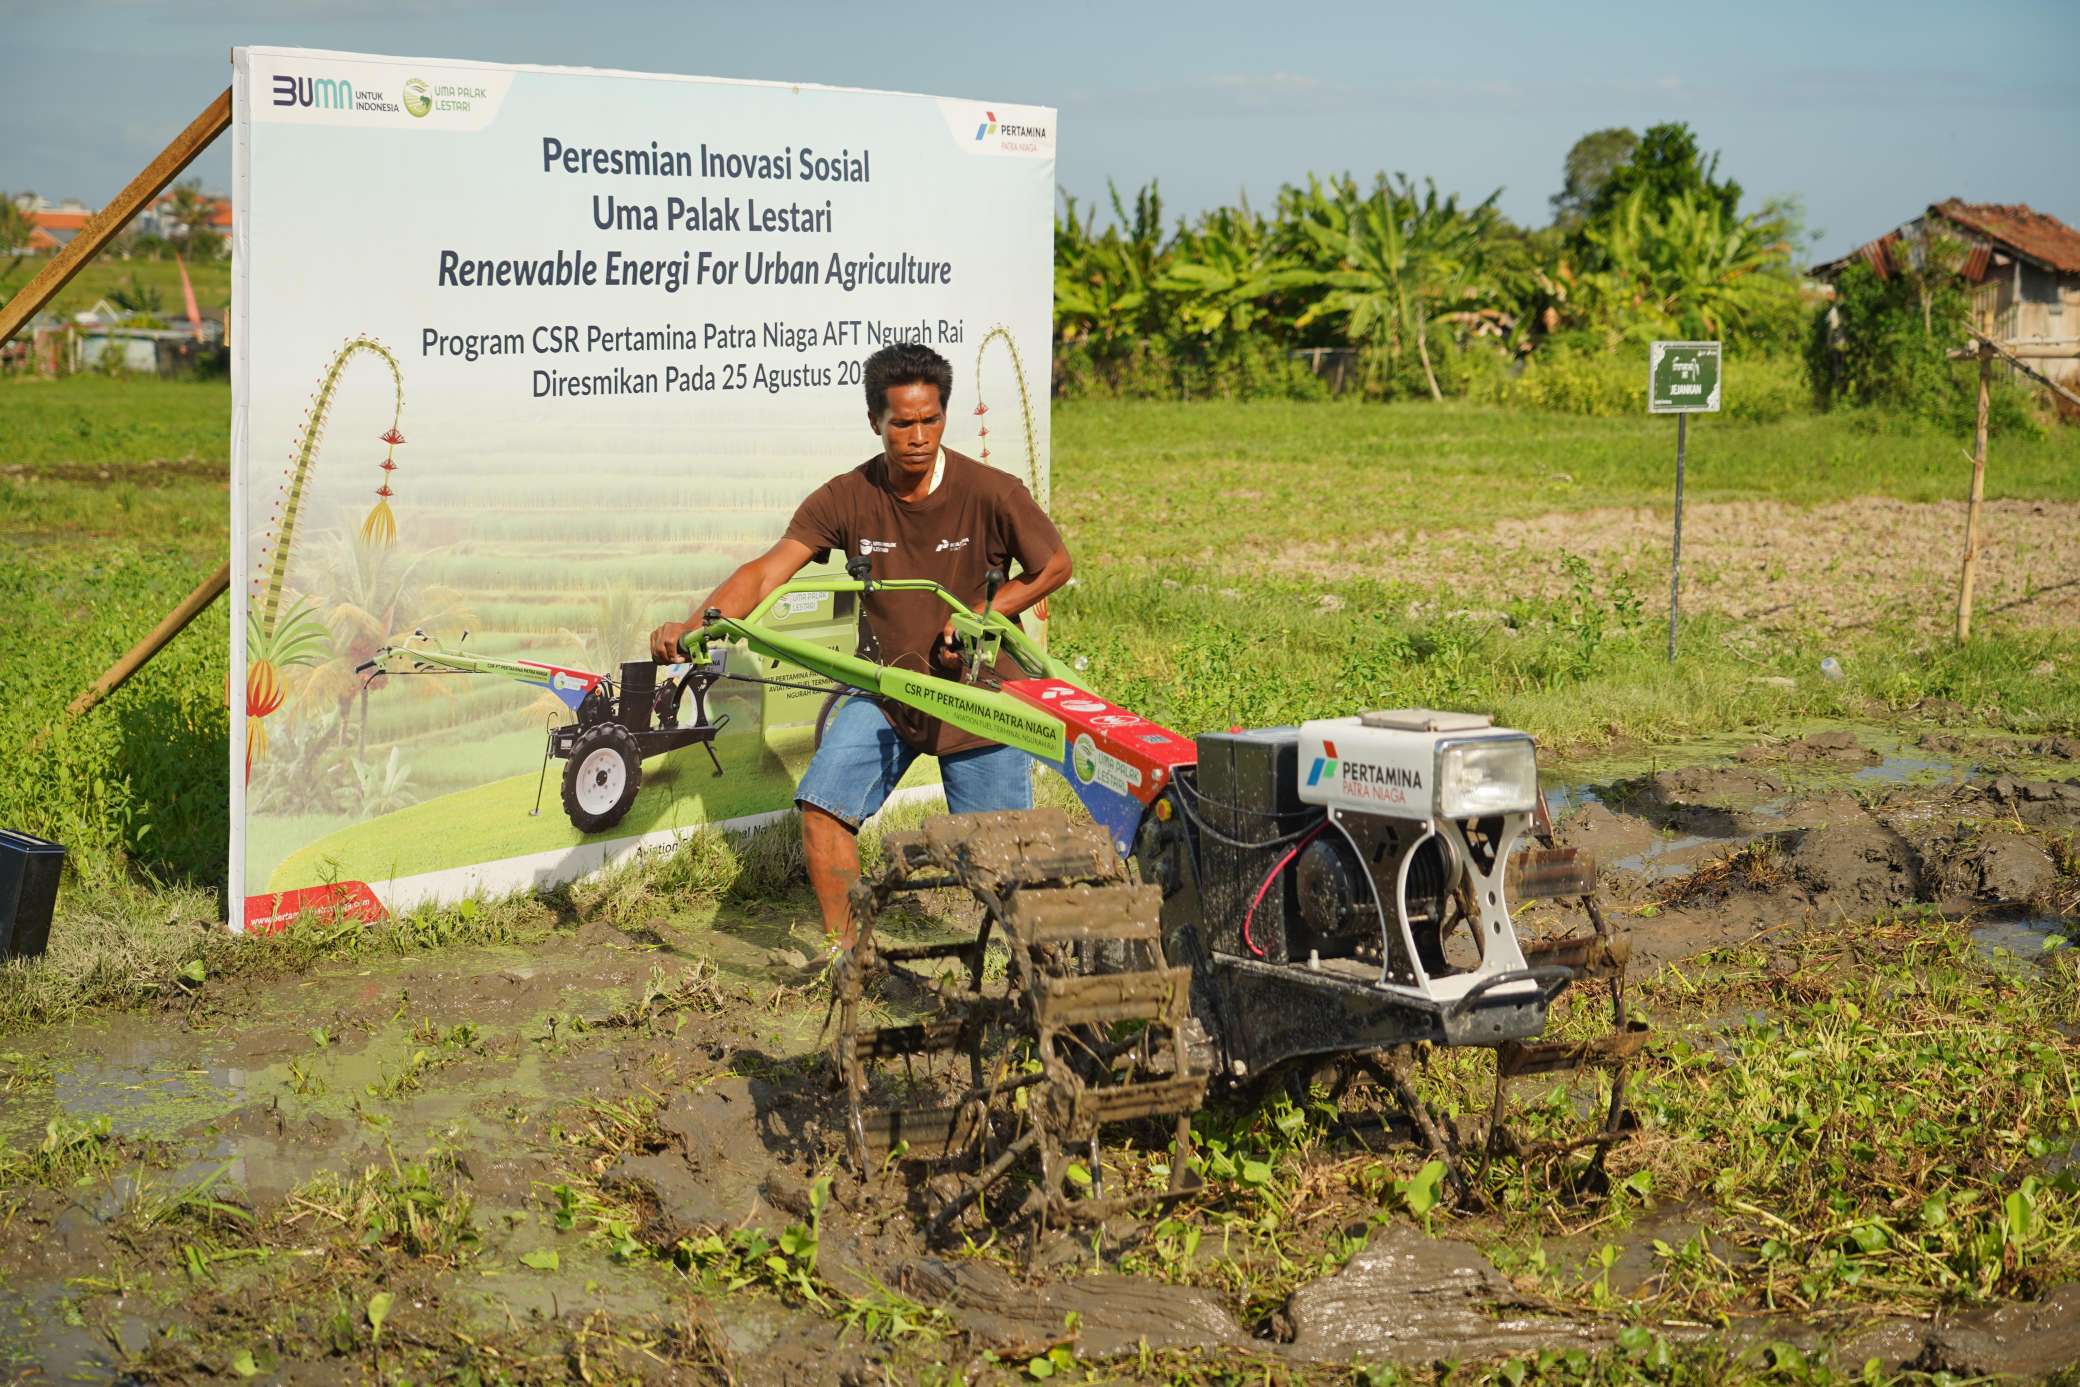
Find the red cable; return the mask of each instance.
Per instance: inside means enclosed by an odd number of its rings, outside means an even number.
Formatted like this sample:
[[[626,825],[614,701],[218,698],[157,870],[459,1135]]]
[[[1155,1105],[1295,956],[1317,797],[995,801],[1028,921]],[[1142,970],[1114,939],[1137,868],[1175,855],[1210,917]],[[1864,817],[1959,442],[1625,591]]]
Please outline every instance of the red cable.
[[[1326,817],[1298,840],[1270,871],[1258,889],[1245,918],[1243,929],[1245,944],[1254,955],[1260,958],[1267,957],[1264,950],[1255,944],[1251,932],[1251,925],[1255,912],[1276,877],[1327,824]]]

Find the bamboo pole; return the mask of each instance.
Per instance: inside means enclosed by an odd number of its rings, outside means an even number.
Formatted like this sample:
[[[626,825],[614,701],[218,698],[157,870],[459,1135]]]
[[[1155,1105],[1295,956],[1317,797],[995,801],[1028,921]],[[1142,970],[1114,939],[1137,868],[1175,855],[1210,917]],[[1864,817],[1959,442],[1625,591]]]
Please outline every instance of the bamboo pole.
[[[122,685],[228,588],[229,567],[228,559],[208,578],[194,589],[149,633],[118,660],[66,708],[68,716],[76,717],[96,705]]]
[[[1983,333],[1966,323],[1963,330],[1978,345],[1953,350],[1945,354],[1952,359],[1972,359],[1981,352],[1989,352],[2076,406],[2080,406],[2080,396],[2030,365],[2025,360],[2070,359],[2080,356],[2080,349],[2065,351],[2034,350],[2012,351],[1998,340]]]
[[[1980,363],[1972,476],[1969,494],[1966,537],[1957,610],[1957,640],[1961,645],[1969,640],[1979,542],[1980,518],[1983,497],[1993,352],[1983,345],[1978,355]]]
[[[231,93],[228,87],[103,208],[88,219],[82,228],[23,289],[0,307],[0,343],[9,340],[65,286],[87,262],[110,241],[209,144],[231,124]]]

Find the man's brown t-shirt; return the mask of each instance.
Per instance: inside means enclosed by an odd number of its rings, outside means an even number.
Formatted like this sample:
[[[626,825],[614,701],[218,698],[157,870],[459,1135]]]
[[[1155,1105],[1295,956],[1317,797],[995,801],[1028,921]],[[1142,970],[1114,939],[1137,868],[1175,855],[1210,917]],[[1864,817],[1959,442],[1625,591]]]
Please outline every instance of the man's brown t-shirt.
[[[933,579],[973,609],[985,596],[985,572],[996,566],[1011,576],[1013,559],[1026,574],[1036,573],[1062,546],[1060,535],[1024,485],[1013,476],[946,449],[939,486],[920,502],[904,502],[890,489],[880,455],[826,483],[800,504],[785,534],[813,550],[819,563],[834,549],[846,558],[871,557],[873,579]],[[867,595],[864,611],[876,648],[860,652],[887,665],[944,676],[950,672],[934,666],[930,653],[952,612],[939,597],[928,593],[878,591]],[[929,755],[942,756],[991,743],[902,706],[883,706],[903,740]],[[999,678],[1015,678],[1020,672],[1008,658],[998,662]]]

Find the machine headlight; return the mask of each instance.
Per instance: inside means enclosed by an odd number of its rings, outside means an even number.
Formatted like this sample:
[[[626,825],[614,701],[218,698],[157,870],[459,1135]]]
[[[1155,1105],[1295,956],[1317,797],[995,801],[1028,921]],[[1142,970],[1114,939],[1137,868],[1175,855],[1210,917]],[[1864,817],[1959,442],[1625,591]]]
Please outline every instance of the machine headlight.
[[[1446,818],[1461,819],[1531,811],[1537,798],[1538,786],[1534,748],[1530,739],[1514,737],[1447,742],[1439,748],[1436,780],[1438,813]]]

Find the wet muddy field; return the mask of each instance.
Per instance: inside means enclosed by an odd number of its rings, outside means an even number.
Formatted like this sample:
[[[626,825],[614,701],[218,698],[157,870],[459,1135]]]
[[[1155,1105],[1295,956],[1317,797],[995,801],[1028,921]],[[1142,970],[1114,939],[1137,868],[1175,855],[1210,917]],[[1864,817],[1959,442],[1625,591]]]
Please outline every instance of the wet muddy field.
[[[1494,1160],[1457,1199],[1400,1111],[1361,1083],[1329,1101],[1329,1076],[1219,1095],[1198,1118],[1201,1191],[1179,1205],[1074,1237],[923,1243],[897,1173],[860,1180],[842,1161],[824,1031],[828,996],[806,898],[565,917],[519,945],[444,949],[194,985],[159,1008],[0,1037],[0,1376],[7,1380],[955,1382],[960,1380],[1351,1381],[1354,1365],[1392,1365],[1423,1381],[1445,1362],[1485,1364],[1504,1381],[1827,1379],[1824,1374],[2047,1378],[2080,1361],[2080,1203],[2068,1153],[2080,1126],[2080,981],[2065,945],[2080,903],[2080,744],[1830,729],[1652,759],[1567,765],[1548,783],[1563,840],[1596,853],[1605,907],[1632,945],[1628,1008],[1655,1028],[1632,1082],[1633,1132],[1593,1174],[1578,1158]],[[1607,1097],[1589,1074],[1517,1081],[1512,1129],[1540,1138],[1580,1127]],[[1430,1056],[1421,1091],[1447,1120],[1485,1109],[1483,1055]],[[1107,1182],[1160,1179],[1170,1152],[1150,1131]],[[1587,1032],[1609,1003],[1583,988],[1555,1014],[1555,1033]],[[1527,934],[1580,928],[1571,911],[1542,905],[1520,919]]]

